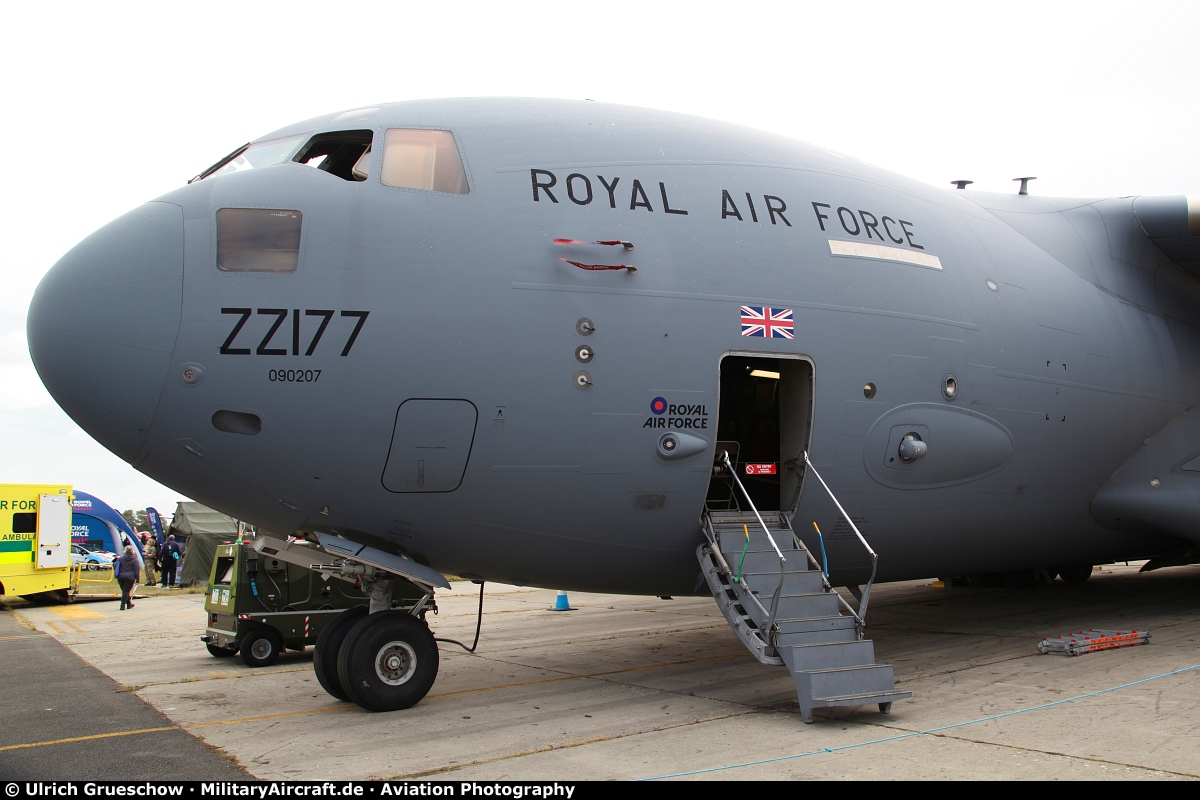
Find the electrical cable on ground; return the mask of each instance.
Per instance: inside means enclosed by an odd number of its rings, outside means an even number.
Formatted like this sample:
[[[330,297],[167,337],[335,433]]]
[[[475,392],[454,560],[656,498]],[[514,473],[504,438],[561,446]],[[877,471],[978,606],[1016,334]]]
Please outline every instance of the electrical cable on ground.
[[[477,624],[473,644],[469,647],[459,641],[452,639],[435,637],[435,641],[440,642],[444,642],[457,645],[461,647],[469,653],[474,653],[478,644],[481,629],[484,589],[485,582],[480,581],[479,600],[477,616]]]

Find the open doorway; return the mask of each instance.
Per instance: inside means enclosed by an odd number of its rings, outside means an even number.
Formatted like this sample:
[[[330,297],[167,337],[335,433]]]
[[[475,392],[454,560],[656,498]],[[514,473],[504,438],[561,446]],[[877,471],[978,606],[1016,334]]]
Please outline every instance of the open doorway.
[[[811,362],[800,357],[751,355],[742,353],[728,353],[720,362],[720,388],[715,461],[706,502],[708,510],[750,510],[722,464],[722,453],[727,451],[739,479],[759,512],[791,509],[796,501],[802,472],[788,467],[789,462],[802,464],[811,436],[813,395],[813,370]]]

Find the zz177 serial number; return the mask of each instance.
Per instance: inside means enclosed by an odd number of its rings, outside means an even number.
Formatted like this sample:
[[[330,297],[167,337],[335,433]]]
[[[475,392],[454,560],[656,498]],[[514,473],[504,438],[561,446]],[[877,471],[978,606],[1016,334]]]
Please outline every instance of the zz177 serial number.
[[[340,357],[348,356],[368,317],[370,311],[317,309],[302,309],[227,307],[220,309],[221,315],[237,317],[228,335],[219,348],[220,355],[313,356],[329,328],[333,328],[332,336],[341,340]],[[290,338],[283,329],[290,316]],[[252,345],[257,338],[257,347],[235,345]],[[247,325],[253,317],[255,322]],[[338,321],[331,325],[336,316]]]
[[[271,369],[268,374],[270,382],[305,383],[313,383],[317,381],[321,374],[322,370],[318,369],[305,370],[301,369],[294,370],[290,369]]]

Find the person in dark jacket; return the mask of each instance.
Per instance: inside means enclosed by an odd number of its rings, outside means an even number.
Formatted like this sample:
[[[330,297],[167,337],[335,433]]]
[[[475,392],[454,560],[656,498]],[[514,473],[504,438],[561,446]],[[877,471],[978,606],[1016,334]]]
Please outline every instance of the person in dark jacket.
[[[120,611],[135,607],[131,598],[133,587],[140,577],[141,566],[133,545],[126,545],[122,554],[117,563],[116,572],[117,581],[121,588],[122,594]]]
[[[174,589],[176,578],[176,570],[182,557],[182,552],[173,535],[169,535],[166,542],[161,549],[160,557],[162,578],[161,583],[168,589]]]

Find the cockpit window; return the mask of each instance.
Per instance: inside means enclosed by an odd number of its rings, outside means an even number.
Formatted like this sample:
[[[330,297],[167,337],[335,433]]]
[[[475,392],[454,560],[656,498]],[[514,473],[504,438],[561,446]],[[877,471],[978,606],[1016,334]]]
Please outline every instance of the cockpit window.
[[[302,229],[302,213],[296,210],[245,208],[223,208],[216,211],[217,267],[223,271],[287,273],[296,272]]]
[[[295,136],[276,140],[243,146],[192,179],[189,183],[205,179],[209,177],[256,168],[260,168],[283,162],[292,154],[303,140],[304,136]]]
[[[390,129],[386,131],[381,176],[382,183],[389,186],[461,194],[467,194],[469,190],[464,167],[452,133],[444,130],[404,129]]]
[[[297,153],[292,160],[298,163],[306,164],[348,181],[361,181],[366,179],[369,171],[372,132],[368,130],[353,130],[318,134],[312,137]]]

